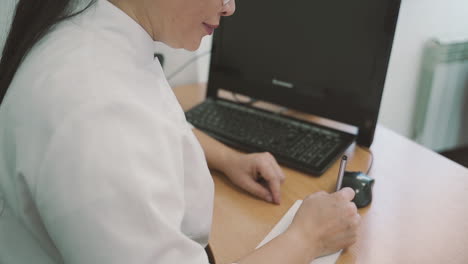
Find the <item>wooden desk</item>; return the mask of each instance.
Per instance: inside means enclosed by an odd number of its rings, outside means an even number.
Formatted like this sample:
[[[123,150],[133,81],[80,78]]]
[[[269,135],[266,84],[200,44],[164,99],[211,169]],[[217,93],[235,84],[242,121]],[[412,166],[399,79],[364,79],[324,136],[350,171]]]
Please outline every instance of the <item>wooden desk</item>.
[[[372,204],[366,208],[360,210],[363,219],[358,242],[343,253],[337,263],[367,263],[371,264],[400,263],[445,263],[468,263],[468,169],[461,166],[379,125],[372,148],[374,159],[370,175],[376,179],[373,190],[374,196]],[[338,162],[318,179],[284,167],[287,178],[282,187],[282,204],[278,206],[269,204],[247,195],[233,186],[221,175],[213,174],[215,185],[215,204],[212,233],[210,242],[218,264],[231,263],[254,249],[295,201],[320,190],[332,191],[336,180]],[[178,86],[174,91],[184,109],[188,109],[204,99],[205,85]],[[353,145],[346,151],[350,158],[348,170],[367,170],[370,163],[370,155],[362,149]]]

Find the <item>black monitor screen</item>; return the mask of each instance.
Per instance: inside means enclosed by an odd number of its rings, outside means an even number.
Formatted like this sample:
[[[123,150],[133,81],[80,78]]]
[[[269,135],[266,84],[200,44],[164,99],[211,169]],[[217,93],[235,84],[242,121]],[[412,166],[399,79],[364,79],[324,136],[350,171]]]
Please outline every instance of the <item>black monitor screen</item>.
[[[209,83],[209,90],[221,88],[251,96],[358,126],[362,126],[364,115],[371,119],[377,118],[393,37],[399,4],[397,0],[371,0],[349,1],[326,0],[316,1],[290,0],[286,1],[264,0],[236,0],[237,8],[234,16],[223,18],[221,29],[215,33]]]

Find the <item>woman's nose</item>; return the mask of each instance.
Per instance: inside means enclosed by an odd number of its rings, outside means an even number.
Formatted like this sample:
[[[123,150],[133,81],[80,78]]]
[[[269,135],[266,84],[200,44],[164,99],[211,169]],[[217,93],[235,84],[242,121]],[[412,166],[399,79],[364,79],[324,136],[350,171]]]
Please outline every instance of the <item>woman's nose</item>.
[[[224,6],[223,7],[221,11],[221,16],[230,16],[234,14],[236,8],[235,1],[236,0],[231,0],[229,3]]]

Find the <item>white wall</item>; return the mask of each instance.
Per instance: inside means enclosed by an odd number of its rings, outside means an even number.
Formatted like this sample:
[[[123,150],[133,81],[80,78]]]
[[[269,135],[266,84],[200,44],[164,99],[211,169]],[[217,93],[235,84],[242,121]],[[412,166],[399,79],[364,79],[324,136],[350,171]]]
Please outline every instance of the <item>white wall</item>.
[[[411,135],[414,116],[415,105],[417,100],[417,92],[423,48],[427,40],[434,37],[442,37],[463,36],[468,37],[468,0],[402,0],[402,4],[387,77],[379,119],[380,123],[407,137]]]

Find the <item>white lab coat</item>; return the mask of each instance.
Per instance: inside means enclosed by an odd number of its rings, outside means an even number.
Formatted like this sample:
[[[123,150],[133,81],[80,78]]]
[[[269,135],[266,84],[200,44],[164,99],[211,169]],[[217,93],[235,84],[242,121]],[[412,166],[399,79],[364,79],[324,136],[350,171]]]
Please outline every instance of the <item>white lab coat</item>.
[[[153,58],[154,42],[141,27],[123,12],[105,0],[99,0],[97,4],[81,15],[60,24],[34,47],[21,66],[11,85],[0,111],[0,197],[0,264],[35,263],[104,264],[161,263],[168,264],[191,263],[209,263],[204,249],[208,241],[213,209],[213,184],[202,149],[185,120],[184,114],[165,78],[159,62]]]

